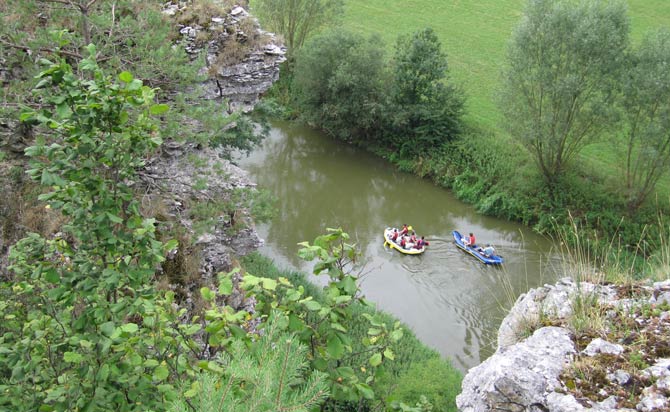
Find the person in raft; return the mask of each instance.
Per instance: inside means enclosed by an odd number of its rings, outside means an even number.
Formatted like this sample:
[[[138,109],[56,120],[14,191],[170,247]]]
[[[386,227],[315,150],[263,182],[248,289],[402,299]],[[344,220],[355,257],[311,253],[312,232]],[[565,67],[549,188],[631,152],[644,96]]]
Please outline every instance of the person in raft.
[[[495,256],[495,249],[491,244],[487,244],[485,248],[482,251],[482,252],[486,257],[490,257]]]
[[[429,245],[429,242],[424,239],[424,236],[420,236],[422,237],[416,242],[415,247],[415,248],[420,249],[424,247]]]
[[[462,240],[465,245],[465,246],[469,246],[473,248],[476,248],[476,240],[474,234],[471,232],[470,232],[468,237],[463,238]]]
[[[407,235],[409,231],[407,224],[403,224],[403,226],[401,230],[400,235],[401,237]]]
[[[396,228],[395,227],[392,236],[391,234],[391,239],[393,242],[397,242],[399,234]]]
[[[400,239],[400,246],[404,249],[406,249],[406,245],[408,245],[406,243],[405,236],[402,236]]]

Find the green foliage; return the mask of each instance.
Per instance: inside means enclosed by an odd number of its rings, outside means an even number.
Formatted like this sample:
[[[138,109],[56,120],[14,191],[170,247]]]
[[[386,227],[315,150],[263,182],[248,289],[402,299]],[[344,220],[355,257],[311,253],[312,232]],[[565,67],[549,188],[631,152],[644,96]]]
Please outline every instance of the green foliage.
[[[423,361],[414,363],[409,367],[408,371],[393,382],[392,392],[388,399],[392,402],[401,401],[406,404],[429,403],[434,411],[445,411],[456,412],[455,398],[460,393],[462,376],[460,372],[444,360],[438,357],[434,357]]]
[[[399,37],[396,45],[395,54],[391,69],[393,78],[391,85],[391,98],[392,104],[389,110],[391,129],[387,132],[392,136],[386,138],[391,140],[402,156],[412,156],[424,153],[439,146],[455,137],[461,131],[460,120],[463,110],[464,95],[453,86],[445,84],[447,69],[447,60],[439,41],[432,29],[428,28],[404,37]]]
[[[403,330],[403,337],[392,346],[395,359],[391,362],[383,362],[376,374],[375,380],[371,384],[377,400],[384,400],[402,402],[406,404],[415,404],[418,400],[417,391],[400,393],[401,387],[417,387],[420,383],[417,377],[420,373],[423,365],[438,378],[430,380],[435,383],[426,394],[429,400],[436,405],[455,405],[455,397],[458,391],[452,391],[448,388],[459,388],[462,377],[459,372],[450,366],[448,362],[441,359],[439,354],[419,341],[410,330]],[[273,279],[287,279],[298,288],[304,290],[304,294],[323,304],[325,291],[308,280],[302,273],[281,271],[276,268],[269,259],[257,254],[246,256],[243,262],[246,270],[253,273],[261,273]],[[352,312],[349,320],[345,325],[351,339],[353,352],[364,354],[366,349],[364,342],[369,339],[368,332],[370,325],[366,316],[372,315],[385,324],[387,328],[392,328],[397,321],[393,316],[376,310],[368,305],[354,303],[350,306]],[[326,405],[326,410],[352,410],[346,403],[336,403],[331,400]],[[368,361],[369,355],[351,356],[351,360]],[[445,388],[449,393],[445,399],[434,399],[440,394],[444,394]],[[409,370],[413,371],[407,376]]]
[[[2,100],[11,104],[0,106],[0,117],[15,118],[18,105],[34,106],[36,102],[30,96],[29,90],[35,85],[31,78],[41,69],[33,62],[58,53],[77,63],[86,57],[85,48],[90,44],[96,44],[96,58],[100,65],[111,72],[131,72],[153,88],[159,99],[174,99],[170,113],[162,113],[159,119],[164,124],[163,137],[180,140],[192,140],[221,149],[222,156],[229,157],[232,150],[249,151],[265,137],[267,129],[263,127],[255,129],[249,116],[239,113],[228,116],[220,101],[210,101],[202,97],[202,88],[196,85],[204,79],[198,72],[205,65],[204,57],[190,58],[183,47],[173,44],[179,38],[178,25],[163,12],[161,3],[125,0],[115,2],[78,0],[61,4],[57,7],[44,7],[42,3],[63,3],[55,0],[32,0],[24,1],[10,0],[0,4],[0,42],[4,45],[0,52],[0,60],[13,70],[3,90]],[[209,21],[213,15],[225,13],[225,9],[210,2],[194,2],[187,7],[201,13],[199,17]],[[247,29],[249,42],[258,36],[254,27]]]
[[[171,405],[168,412],[189,412],[195,409],[200,412],[269,411],[289,410],[299,412],[307,412],[324,401],[328,394],[325,374],[308,369],[307,354],[307,347],[299,342],[293,335],[284,332],[276,320],[272,316],[262,329],[259,337],[248,346],[241,340],[235,340],[230,347],[221,357],[222,372],[217,374],[209,372],[200,373],[197,380],[185,394],[189,396],[189,401],[181,399]]]
[[[45,7],[42,1],[9,0],[0,5],[2,20],[0,27],[0,37],[7,47],[5,55],[10,66],[19,65],[22,69],[22,77],[12,79],[10,86],[21,90],[31,86],[30,81],[21,86],[21,81],[30,78],[39,68],[30,63],[30,53],[26,54],[24,47],[30,49],[31,53],[44,55],[58,50],[69,58],[77,61],[86,57],[85,47],[92,43],[97,45],[97,58],[113,72],[130,71],[153,87],[160,86],[166,91],[177,85],[195,78],[198,65],[190,63],[183,48],[172,47],[171,38],[176,31],[158,3],[129,0],[110,2],[73,1],[56,7]]]
[[[336,24],[343,11],[343,0],[254,0],[254,9],[267,29],[283,35],[291,53],[301,48],[307,38],[324,26]]]
[[[505,74],[501,107],[506,116],[512,136],[528,148],[547,182],[552,185],[565,171],[566,166],[586,144],[601,136],[611,125],[614,101],[617,95],[617,81],[628,45],[629,24],[624,3],[619,1],[608,2],[535,0],[528,3],[523,20],[515,30],[509,50],[509,66]]]
[[[626,187],[628,191],[628,204],[631,212],[636,211],[653,190],[661,176],[666,173],[670,164],[670,91],[670,73],[667,69],[667,63],[670,58],[670,33],[665,29],[647,35],[637,49],[632,52],[631,66],[627,71],[623,86],[623,100],[622,104],[627,127],[625,154]]]
[[[318,260],[314,267],[314,275],[328,274],[329,282],[317,297],[307,294],[303,286],[293,287],[287,279],[282,277],[275,279],[254,277],[248,274],[243,278],[242,287],[256,296],[259,302],[256,308],[259,313],[268,315],[271,310],[278,309],[285,315],[287,329],[309,348],[309,357],[313,369],[328,373],[331,397],[337,401],[355,402],[375,399],[373,387],[376,378],[386,363],[396,358],[394,346],[403,336],[403,330],[398,322],[391,324],[380,314],[369,312],[360,312],[357,308],[370,305],[360,295],[356,277],[349,273],[350,265],[356,262],[358,253],[354,245],[348,242],[349,236],[340,229],[329,229],[327,234],[317,237],[313,244],[303,242],[299,255],[306,260]],[[365,329],[364,334],[351,334],[348,326],[356,324]],[[354,341],[353,337],[359,337],[360,341]]]
[[[446,77],[446,59],[432,30],[426,29],[406,38],[399,38],[394,63],[389,68],[384,61],[383,49],[377,36],[368,40],[344,31],[330,32],[314,38],[297,57],[292,86],[298,106],[305,120],[332,135],[341,139],[370,147],[384,147],[399,151],[401,157],[423,154],[438,147],[459,133],[463,102],[462,94],[456,89],[443,83]]]
[[[381,126],[381,115],[383,99],[383,50],[379,46],[379,40],[373,37],[367,39],[340,31],[332,31],[314,38],[298,55],[294,74],[293,85],[298,107],[306,120],[332,135],[344,140],[363,143],[376,137]]]
[[[81,61],[78,69],[89,76],[84,79],[78,78],[64,61],[46,62],[35,95],[44,109],[24,112],[21,120],[49,127],[51,132],[39,137],[35,145],[25,151],[32,158],[30,176],[50,190],[39,197],[51,208],[59,210],[68,220],[59,237],[47,239],[32,233],[11,249],[11,284],[3,285],[1,338],[0,389],[3,394],[2,405],[17,410],[81,410],[85,409],[125,411],[153,409],[175,396],[171,380],[187,366],[185,360],[176,356],[180,351],[169,326],[178,316],[171,307],[171,296],[161,300],[155,295],[149,281],[166,250],[173,248],[176,242],[163,244],[155,239],[153,219],[143,219],[132,195],[132,184],[135,169],[141,166],[147,153],[160,144],[160,138],[150,116],[164,112],[168,107],[153,103],[154,91],[127,72],[120,73],[118,83],[105,76],[95,63],[96,48],[89,46],[90,57]]]

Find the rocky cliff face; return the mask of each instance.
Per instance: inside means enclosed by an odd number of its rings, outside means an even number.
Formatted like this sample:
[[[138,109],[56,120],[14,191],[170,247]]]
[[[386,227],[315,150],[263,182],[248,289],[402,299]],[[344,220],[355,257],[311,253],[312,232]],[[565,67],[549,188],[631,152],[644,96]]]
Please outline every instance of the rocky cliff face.
[[[206,55],[206,67],[202,69],[207,72],[209,78],[205,83],[206,99],[219,99],[227,102],[229,112],[240,109],[251,110],[262,94],[266,92],[278,78],[280,64],[285,61],[286,48],[280,43],[274,34],[262,30],[257,20],[239,5],[222,14],[213,14],[206,20],[200,15],[197,20],[189,19],[181,19],[186,23],[179,26],[182,37],[182,43],[188,53],[194,57],[204,51]],[[171,5],[166,10],[167,14],[178,16],[186,13],[189,6]]]
[[[555,284],[532,290],[520,297],[500,327],[497,351],[492,357],[468,372],[462,384],[462,392],[457,398],[457,406],[462,412],[505,411],[569,412],[604,411],[670,411],[670,280],[649,285],[605,286],[565,279]]]

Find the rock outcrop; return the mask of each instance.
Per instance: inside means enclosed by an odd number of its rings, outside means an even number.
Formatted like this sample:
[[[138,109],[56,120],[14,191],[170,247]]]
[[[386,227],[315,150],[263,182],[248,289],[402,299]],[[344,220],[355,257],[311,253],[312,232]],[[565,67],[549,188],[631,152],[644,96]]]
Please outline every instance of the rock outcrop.
[[[496,353],[480,365],[469,370],[462,384],[462,392],[456,400],[459,411],[466,412],[504,411],[571,412],[603,411],[634,412],[670,411],[670,306],[664,300],[670,288],[670,281],[658,282],[651,285],[606,286],[563,279],[556,284],[534,289],[521,296],[501,325]],[[585,306],[594,310],[587,316],[594,316],[593,322],[601,326],[597,331],[590,327],[575,333],[574,318],[583,319]],[[535,329],[529,338],[522,338]]]
[[[202,70],[207,72],[208,78],[204,85],[207,99],[219,99],[227,102],[229,112],[240,109],[246,111],[251,109],[263,93],[265,93],[278,78],[280,64],[285,61],[286,48],[277,39],[275,34],[262,30],[257,20],[241,6],[235,6],[223,15],[212,15],[204,24],[201,15],[198,21],[191,21],[180,25],[181,42],[187,52],[194,58],[205,50],[207,66]],[[170,5],[165,12],[171,15],[180,15],[188,6]]]
[[[462,384],[463,390],[456,400],[460,411],[467,412],[492,411],[542,411],[547,402],[547,395],[559,386],[559,375],[575,350],[568,331],[562,328],[546,327],[538,330],[528,339],[510,347],[500,349],[494,356],[469,371]]]
[[[211,280],[219,271],[228,271],[232,268],[234,256],[243,256],[257,249],[262,243],[254,229],[250,218],[245,210],[234,210],[238,222],[231,222],[232,217],[225,211],[214,211],[207,230],[200,234],[194,227],[194,208],[205,203],[220,204],[229,200],[236,189],[255,189],[255,184],[248,177],[246,172],[218,156],[214,149],[194,149],[194,145],[171,142],[165,144],[162,156],[152,159],[141,175],[148,196],[158,196],[169,217],[196,236],[195,244],[199,246],[202,259],[200,270],[205,279]],[[240,223],[245,227],[239,230],[232,227]]]

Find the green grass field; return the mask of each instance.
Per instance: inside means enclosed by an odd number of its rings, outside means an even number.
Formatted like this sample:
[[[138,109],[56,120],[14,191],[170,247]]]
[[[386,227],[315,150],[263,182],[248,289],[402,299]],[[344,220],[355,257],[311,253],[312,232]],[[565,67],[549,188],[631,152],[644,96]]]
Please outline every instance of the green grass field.
[[[522,15],[526,0],[346,0],[345,17],[343,23],[344,28],[364,34],[377,33],[381,35],[388,49],[392,49],[399,34],[407,34],[426,27],[434,28],[447,54],[452,80],[463,88],[467,94],[466,121],[480,128],[492,131],[502,139],[507,139],[502,117],[498,109],[496,96],[506,58],[506,48],[512,32]],[[629,0],[629,15],[631,19],[631,33],[633,41],[639,40],[647,30],[663,26],[670,26],[670,0]],[[618,175],[617,158],[608,145],[595,145],[584,150],[584,156],[592,162],[594,170],[600,170],[607,175]],[[670,192],[670,179],[665,178],[658,189],[666,195]]]

